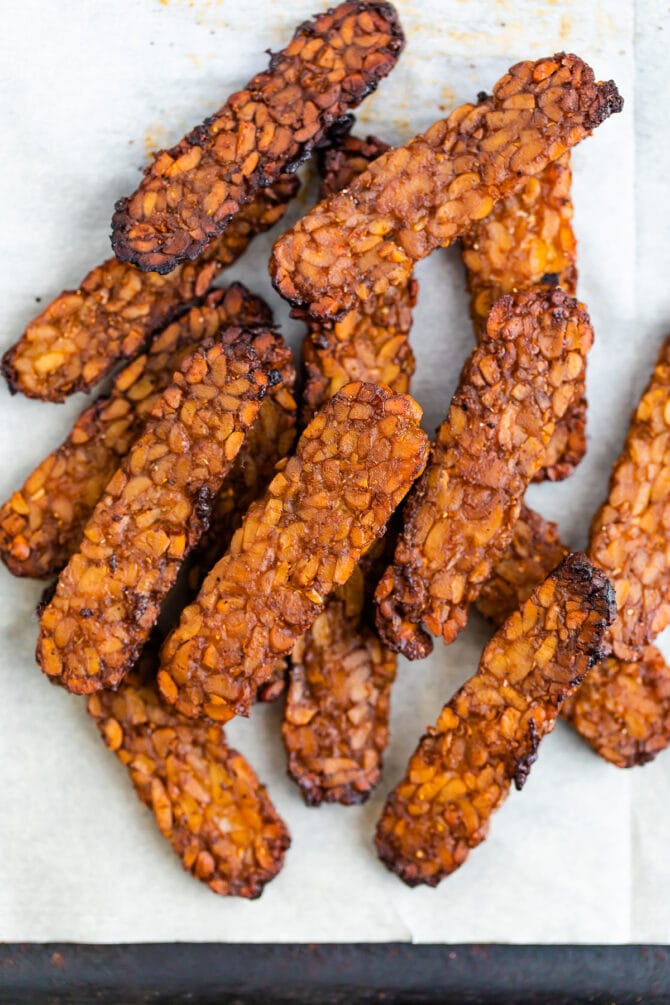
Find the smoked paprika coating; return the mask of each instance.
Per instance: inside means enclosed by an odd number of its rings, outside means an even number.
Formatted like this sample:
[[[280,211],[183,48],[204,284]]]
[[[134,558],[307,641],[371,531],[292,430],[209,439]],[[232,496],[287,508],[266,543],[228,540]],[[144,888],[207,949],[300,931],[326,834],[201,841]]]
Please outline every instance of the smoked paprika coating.
[[[670,670],[659,650],[653,646],[648,646],[637,660],[626,662],[610,656],[593,669],[584,683],[566,702],[561,711],[562,715],[593,748],[601,757],[622,769],[647,763],[670,744]]]
[[[90,272],[77,290],[63,292],[29,324],[23,336],[3,357],[3,371],[11,390],[44,400],[61,401],[74,392],[88,390],[101,380],[119,360],[127,359],[143,352],[150,338],[184,310],[190,302],[205,295],[217,273],[234,263],[255,236],[269,229],[281,218],[300,185],[295,176],[282,176],[276,184],[258,193],[253,202],[244,208],[218,240],[209,245],[197,260],[179,267],[168,276],[152,273],[144,274],[132,265],[111,258]]]
[[[465,104],[405,146],[393,149],[377,160],[344,191],[320,203],[275,243],[271,265],[272,279],[279,293],[296,306],[306,306],[315,317],[337,318],[373,293],[379,296],[408,277],[415,263],[439,246],[447,246],[473,223],[489,215],[496,201],[522,189],[528,177],[539,173],[623,105],[614,82],[595,83],[592,70],[575,55],[558,54],[552,58],[516,64],[495,86],[493,96],[476,105]]]
[[[272,481],[265,495],[250,507],[227,552],[208,575],[195,603],[185,609],[178,627],[165,642],[158,682],[163,698],[189,716],[203,714],[223,722],[235,714],[247,714],[257,688],[266,681],[277,660],[290,652],[300,636],[314,622],[333,589],[346,583],[364,551],[382,534],[389,518],[425,464],[428,448],[425,435],[419,427],[421,408],[410,398],[382,387],[358,382],[345,386],[318,414],[301,435],[296,452]]]
[[[391,687],[396,673],[396,655],[380,642],[365,618],[370,585],[376,582],[386,551],[385,542],[380,542],[364,557],[349,580],[328,598],[325,608],[295,646],[290,658],[290,684],[286,700],[282,732],[288,755],[288,774],[299,784],[306,802],[314,806],[324,801],[351,804],[364,801],[380,780],[383,754],[388,742]],[[415,362],[408,340],[415,290],[413,281],[388,291],[382,298],[371,298],[339,323],[308,320],[308,332],[302,347],[305,366],[302,417],[304,423],[345,384],[356,378],[388,384],[394,392],[406,393]],[[320,155],[323,195],[346,186],[388,147],[381,140],[347,135]]]
[[[500,298],[490,312],[486,338],[474,351],[464,367],[445,422],[439,427],[427,470],[408,497],[394,559],[376,588],[377,626],[383,641],[412,660],[426,656],[433,647],[429,632],[451,642],[466,623],[470,603],[476,599],[512,536],[527,486],[542,465],[556,425],[572,401],[593,336],[585,307],[558,289],[540,288]]]
[[[572,226],[571,174],[570,156],[568,152],[537,175],[529,178],[519,191],[497,202],[489,215],[471,227],[462,237],[462,256],[466,267],[467,283],[471,298],[471,310],[476,336],[485,335],[487,315],[492,305],[501,295],[545,283],[559,286],[567,293],[574,296],[576,292],[576,240]],[[559,480],[568,476],[586,453],[586,401],[584,384],[581,393],[558,424],[548,450],[547,462],[534,480]]]
[[[169,841],[186,871],[205,883],[217,894],[256,898],[281,869],[291,836],[249,763],[227,743],[221,726],[188,720],[161,702],[154,680],[156,654],[149,645],[136,669],[127,675],[117,692],[106,691],[90,696],[87,707],[108,747],[127,769],[139,798],[153,813],[161,834]]]
[[[175,582],[179,568],[206,528],[212,502],[244,441],[248,429],[255,421],[268,381],[265,365],[254,351],[244,330],[229,327],[219,338],[202,343],[186,360],[158,401],[144,430],[115,474],[85,528],[82,544],[61,574],[52,601],[43,609],[36,657],[45,673],[72,691],[85,694],[116,686],[136,661],[157,618],[162,602]]]
[[[390,794],[378,823],[375,841],[380,859],[408,885],[435,885],[463,864],[469,852],[487,837],[491,814],[505,801],[512,781],[521,789],[536,758],[540,740],[553,729],[562,701],[572,692],[592,666],[602,658],[603,635],[615,614],[613,591],[606,577],[579,553],[566,558],[503,625],[485,648],[476,674],[443,709],[436,726],[423,736],[409,763],[405,777]]]
[[[148,350],[125,367],[115,378],[109,393],[101,396],[82,412],[66,440],[37,466],[20,489],[0,509],[0,556],[14,575],[42,578],[59,572],[79,545],[85,526],[111,477],[143,428],[158,398],[168,385],[185,357],[202,341],[229,324],[246,325],[271,323],[271,313],[266,304],[236,282],[226,290],[213,291],[201,305],[192,308],[170,325],[153,340]],[[271,387],[261,410],[275,408]],[[288,351],[283,347],[282,366]]]
[[[349,0],[301,25],[285,50],[272,56],[268,70],[254,77],[244,89],[232,95],[221,109],[181,140],[177,147],[159,153],[133,196],[118,201],[112,223],[112,245],[117,256],[146,270],[168,273],[182,260],[194,258],[263,187],[274,182],[283,172],[293,172],[320,142],[330,127],[364,99],[394,67],[405,42],[396,13],[391,3]]]
[[[386,384],[399,393],[406,393],[415,367],[414,357],[408,338],[412,322],[412,309],[416,301],[417,283],[409,278],[379,297],[371,296],[336,322],[308,320],[308,332],[303,343],[304,380],[302,418],[304,424],[310,421],[315,412],[343,386],[351,381],[362,380]],[[376,158],[388,149],[388,145],[373,136],[365,140],[349,135],[336,146],[329,147],[321,157],[321,170],[323,174],[322,197],[349,185]]]
[[[622,659],[635,660],[642,656],[645,649],[670,622],[670,481],[670,337],[663,344],[650,381],[633,415],[622,452],[614,465],[610,481],[608,498],[596,514],[591,526],[588,552],[591,559],[612,579],[617,597],[618,616],[608,636],[614,654]]]

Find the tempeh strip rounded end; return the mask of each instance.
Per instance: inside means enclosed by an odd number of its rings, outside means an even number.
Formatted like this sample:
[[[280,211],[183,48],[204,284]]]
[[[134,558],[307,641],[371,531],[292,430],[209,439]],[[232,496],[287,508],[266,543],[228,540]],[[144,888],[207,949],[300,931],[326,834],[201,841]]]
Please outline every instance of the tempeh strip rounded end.
[[[108,747],[127,769],[139,799],[153,812],[158,828],[181,860],[184,869],[219,895],[254,899],[260,896],[265,885],[280,872],[290,841],[290,834],[248,761],[228,745],[221,727],[187,720],[161,702],[153,679],[156,655],[151,646],[143,654],[138,669],[128,675],[117,692],[104,691],[89,698],[87,708]]]
[[[670,669],[660,651],[653,646],[649,646],[638,660],[627,663],[610,656],[592,670],[584,683],[564,704],[562,715],[594,750],[601,757],[620,768],[626,768],[648,763],[670,744]]]

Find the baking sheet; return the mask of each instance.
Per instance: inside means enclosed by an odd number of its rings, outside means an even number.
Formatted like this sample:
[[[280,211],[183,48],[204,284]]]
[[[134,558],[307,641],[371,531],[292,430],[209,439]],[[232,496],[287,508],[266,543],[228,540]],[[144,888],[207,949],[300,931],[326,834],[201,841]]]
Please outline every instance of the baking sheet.
[[[279,707],[256,707],[250,720],[230,723],[229,738],[253,763],[291,829],[294,840],[283,871],[257,902],[223,900],[186,875],[133,792],[125,770],[104,747],[80,700],[50,686],[34,665],[36,584],[18,582],[2,569],[0,573],[0,680],[0,760],[4,772],[0,810],[0,940],[116,942],[147,941],[247,941],[586,942],[669,941],[670,752],[643,770],[622,772],[598,760],[562,722],[546,741],[527,786],[494,817],[490,839],[441,888],[408,890],[376,861],[370,838],[386,792],[399,777],[420,733],[475,667],[489,629],[476,617],[458,641],[419,664],[402,663],[393,695],[392,735],[383,784],[365,807],[307,809],[285,774]],[[302,0],[115,0],[115,4],[5,0],[0,52],[4,269],[0,275],[0,328],[3,346],[11,343],[38,309],[65,287],[75,287],[89,268],[109,255],[108,233],[113,201],[134,188],[148,152],[176,140],[264,64],[263,49],[279,49],[297,23],[325,5]],[[590,515],[604,494],[609,466],[620,448],[630,410],[644,384],[670,314],[662,116],[670,95],[666,62],[667,4],[656,0],[618,2],[526,0],[399,0],[408,45],[398,67],[361,109],[358,128],[400,142],[492,83],[514,62],[564,49],[580,52],[602,77],[616,79],[627,106],[574,153],[576,224],[580,245],[580,295],[589,305],[597,336],[588,378],[590,453],[574,477],[562,485],[532,487],[530,503],[559,522],[569,544],[583,546]],[[439,252],[418,267],[421,290],[413,337],[418,363],[414,392],[424,406],[427,430],[439,423],[472,339],[458,253]],[[56,407],[12,397],[0,390],[0,494],[4,499],[64,436],[84,398]],[[226,274],[268,296],[294,348],[302,334],[270,287],[265,266],[274,235],[256,241],[250,254]]]

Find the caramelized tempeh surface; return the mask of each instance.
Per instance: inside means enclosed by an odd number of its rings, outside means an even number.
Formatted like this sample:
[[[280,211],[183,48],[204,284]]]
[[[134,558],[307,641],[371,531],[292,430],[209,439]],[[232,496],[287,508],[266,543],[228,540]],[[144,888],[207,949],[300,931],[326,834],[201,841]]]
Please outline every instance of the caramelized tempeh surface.
[[[462,237],[462,253],[467,272],[467,283],[471,296],[471,311],[477,337],[485,335],[487,315],[492,305],[501,295],[541,284],[557,285],[573,297],[576,292],[576,241],[571,222],[572,216],[570,153],[566,153],[536,176],[530,177],[519,191],[497,202],[489,216],[472,226]],[[557,426],[549,446],[546,464],[534,480],[559,480],[568,476],[586,453],[586,401],[584,384],[580,395]]]
[[[396,657],[378,638],[366,621],[367,593],[385,549],[381,541],[374,556],[365,556],[349,581],[327,600],[324,610],[293,649],[282,733],[289,756],[288,769],[310,806],[325,801],[350,804],[364,801],[379,781],[389,731],[390,693],[396,670]],[[311,321],[303,347],[306,374],[303,395],[303,421],[307,423],[318,409],[342,386],[355,378],[385,383],[395,392],[407,392],[415,361],[408,340],[415,287],[414,281],[389,290],[381,299],[371,297],[361,309],[352,311],[341,323]],[[381,140],[346,136],[337,146],[329,147],[321,159],[322,194],[347,186],[374,158],[388,148]]]
[[[383,862],[409,885],[433,885],[462,865],[471,850],[487,837],[491,814],[504,802],[513,781],[521,788],[535,759],[541,739],[554,728],[560,705],[602,655],[602,636],[615,614],[613,592],[606,577],[580,554],[570,556],[535,590],[529,600],[503,624],[483,652],[477,673],[444,707],[436,725],[422,739],[411,758],[406,775],[389,796],[376,829],[376,847]]]
[[[201,305],[192,308],[157,336],[146,353],[138,357],[117,375],[108,394],[100,397],[79,416],[66,440],[37,466],[23,485],[0,509],[0,556],[14,575],[42,578],[59,572],[79,545],[85,526],[111,477],[143,428],[156,402],[187,355],[204,339],[215,335],[220,328],[233,324],[244,326],[271,322],[271,313],[264,302],[237,283],[225,290],[212,292]],[[273,409],[273,388],[269,388],[269,396],[262,409]]]
[[[545,460],[546,450],[557,422],[571,405],[593,334],[585,308],[559,290],[538,289],[500,298],[489,315],[487,336],[466,362],[445,423],[439,427],[427,470],[410,495],[403,513],[403,527],[392,562],[376,588],[377,624],[382,640],[411,659],[421,658],[433,649],[429,632],[451,642],[466,623],[470,603],[475,600],[513,534],[526,487]]]
[[[290,652],[302,633],[316,620],[332,590],[348,581],[363,552],[383,533],[387,521],[425,465],[428,441],[418,425],[422,411],[411,398],[371,384],[356,383],[345,386],[304,430],[295,454],[269,486],[266,495],[251,506],[228,551],[207,577],[195,603],[184,610],[179,626],[165,642],[158,682],[164,698],[189,716],[204,714],[223,722],[235,714],[247,714],[256,690],[268,677],[277,659]]]
[[[84,531],[82,545],[61,574],[53,599],[42,611],[37,653],[43,672],[76,693],[90,693],[105,687],[115,687],[135,662],[157,618],[163,600],[173,585],[183,560],[199,540],[208,522],[211,504],[257,416],[268,381],[266,362],[259,359],[243,329],[228,328],[220,337],[202,343],[186,360],[158,401],[144,431],[108,485]]]
[[[221,109],[185,137],[174,149],[159,152],[134,195],[118,201],[112,223],[114,251],[121,260],[133,262],[145,271],[169,272],[182,260],[195,257],[213,237],[218,236],[256,192],[305,160],[332,124],[363,99],[394,68],[405,41],[394,9],[388,2],[349,0],[301,25],[285,50],[272,56],[269,70],[254,77],[244,89],[232,95]]]
[[[291,840],[287,829],[248,762],[228,745],[220,725],[192,722],[161,702],[154,681],[156,654],[149,645],[136,669],[127,676],[117,692],[103,691],[88,698],[88,710],[105,741],[127,769],[140,800],[153,812],[157,825],[182,861],[184,869],[205,883],[217,894],[255,898],[261,895],[264,885],[279,872]]]
[[[77,290],[63,292],[29,324],[23,336],[3,357],[3,371],[11,389],[31,397],[60,402],[73,392],[88,390],[101,380],[119,360],[128,359],[143,351],[152,335],[159,331],[195,299],[202,297],[217,274],[235,262],[256,235],[268,230],[281,218],[300,185],[295,176],[283,176],[273,186],[258,193],[253,202],[244,208],[219,239],[211,244],[195,262],[183,264],[168,276],[152,273],[144,274],[132,265],[111,258],[90,272]]]
[[[633,416],[622,452],[614,465],[607,500],[596,514],[592,523],[588,551],[592,560],[612,578],[617,598],[618,616],[610,632],[610,641],[614,654],[622,659],[635,660],[642,656],[645,649],[670,622],[670,401],[670,337],[662,347],[650,381]]]
[[[306,306],[315,317],[337,318],[372,294],[379,295],[408,278],[415,262],[461,235],[473,223],[489,215],[496,201],[521,189],[529,175],[536,175],[623,105],[613,82],[595,84],[592,70],[575,55],[558,54],[554,57],[515,65],[495,86],[493,96],[476,105],[465,104],[405,146],[391,150],[377,160],[343,192],[333,196],[315,207],[275,243],[271,267],[274,283],[279,293],[296,306]]]

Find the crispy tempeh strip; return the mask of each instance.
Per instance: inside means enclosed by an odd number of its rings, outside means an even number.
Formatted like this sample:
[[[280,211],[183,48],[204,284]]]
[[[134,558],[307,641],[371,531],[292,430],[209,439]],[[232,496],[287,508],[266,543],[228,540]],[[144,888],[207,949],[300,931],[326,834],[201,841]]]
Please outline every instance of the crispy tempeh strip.
[[[614,654],[622,659],[636,660],[670,622],[670,336],[663,344],[650,381],[633,415],[622,452],[614,465],[610,481],[608,498],[592,521],[588,552],[590,557],[613,581],[617,597],[618,617],[608,634]]]
[[[209,886],[216,894],[255,898],[282,868],[285,853],[290,844],[289,832],[244,756],[228,746],[221,726],[190,721],[161,702],[154,680],[157,653],[149,644],[136,669],[127,675],[117,692],[104,691],[89,697],[87,708],[106,743],[128,770],[139,799],[152,811],[160,830],[182,861],[184,869]]]
[[[501,295],[544,283],[559,286],[568,294],[575,296],[577,279],[576,258],[576,239],[571,225],[572,215],[570,153],[566,152],[560,159],[550,164],[538,175],[528,178],[521,190],[496,203],[489,216],[471,227],[462,237],[462,254],[467,273],[467,283],[471,298],[471,312],[477,337],[485,335],[487,315],[492,305]],[[586,402],[584,381],[581,393],[557,426],[547,451],[547,461],[534,480],[561,480],[570,474],[586,453]]]
[[[490,312],[486,337],[464,366],[446,421],[439,427],[427,470],[410,495],[404,511],[404,523],[392,563],[376,588],[377,624],[382,640],[411,659],[421,658],[433,649],[429,632],[451,642],[466,623],[470,603],[474,601],[511,538],[526,487],[544,461],[548,443],[558,422],[571,402],[593,338],[585,307],[558,289],[539,288],[499,299]]]
[[[271,313],[266,304],[236,282],[225,291],[213,291],[202,305],[193,307],[156,337],[146,353],[138,357],[117,375],[109,393],[100,397],[82,412],[66,440],[37,466],[23,485],[0,509],[0,556],[14,575],[42,578],[59,572],[79,545],[84,528],[105,487],[142,429],[159,396],[171,382],[173,374],[196,345],[229,324],[246,325],[271,323]],[[269,398],[262,408],[273,407]],[[278,386],[277,393],[291,393]]]
[[[505,801],[512,781],[521,788],[537,755],[540,740],[553,729],[561,704],[602,656],[602,638],[615,613],[613,591],[606,577],[581,554],[570,555],[534,592],[529,600],[505,622],[484,650],[476,675],[444,707],[436,725],[423,736],[409,763],[407,773],[388,798],[377,827],[376,844],[380,859],[408,885],[435,885],[461,865],[471,851],[487,836],[491,814]]]
[[[228,328],[218,338],[205,341],[188,357],[158,401],[144,431],[114,475],[86,527],[81,547],[60,575],[54,597],[42,612],[37,657],[45,673],[74,692],[88,694],[106,687],[115,687],[136,661],[157,618],[163,600],[173,585],[183,560],[199,540],[208,521],[211,504],[245,439],[246,431],[255,421],[268,381],[266,361],[259,360],[244,329]]]
[[[427,455],[427,439],[419,427],[421,408],[410,398],[373,384],[348,384],[323,409],[303,432],[295,454],[274,478],[264,498],[251,505],[226,554],[208,576],[195,603],[184,610],[180,624],[164,645],[158,682],[163,697],[190,717],[204,714],[224,722],[235,714],[247,714],[256,689],[267,679],[277,659],[288,653],[322,610],[329,593],[349,579],[362,554],[384,530],[387,520],[423,469]]]
[[[3,359],[3,371],[12,391],[19,391],[28,396],[59,402],[75,391],[88,390],[102,379],[119,360],[127,359],[144,350],[151,336],[170,322],[189,302],[204,295],[216,275],[229,266],[243,253],[254,236],[268,230],[281,218],[299,186],[296,176],[282,176],[273,187],[260,191],[254,201],[244,208],[219,239],[211,244],[195,262],[184,264],[166,277],[155,273],[143,274],[133,266],[111,258],[90,272],[77,290],[63,292],[30,323],[21,339],[7,351]]]
[[[650,645],[638,660],[628,663],[610,656],[592,670],[584,684],[562,705],[561,714],[601,757],[621,768],[646,763],[670,743],[670,669],[657,649]],[[556,526],[524,506],[519,520],[515,526],[513,538],[475,604],[481,613],[498,626],[518,607],[522,604],[568,552],[560,540]]]
[[[637,660],[626,662],[611,656],[595,667],[575,694],[567,700],[560,713],[592,747],[601,757],[622,769],[647,763],[670,744],[670,670],[659,650],[653,646],[648,646]]]
[[[388,742],[391,687],[396,675],[396,655],[382,644],[375,633],[365,622],[362,611],[355,603],[348,611],[352,591],[346,586],[340,596],[332,596],[309,630],[299,641],[291,654],[290,679],[282,731],[289,758],[288,773],[298,783],[307,805],[318,805],[323,801],[349,805],[364,802],[381,778],[382,758]]]
[[[306,306],[315,317],[338,317],[372,293],[379,295],[408,277],[415,263],[439,246],[447,246],[473,223],[490,213],[496,201],[521,189],[529,175],[536,175],[623,105],[613,82],[595,84],[592,70],[575,55],[558,54],[552,58],[516,64],[496,85],[493,96],[476,105],[465,104],[405,146],[390,150],[349,186],[348,190],[320,203],[276,242],[271,263],[272,279],[279,293],[296,306]]]
[[[272,56],[268,70],[255,76],[244,89],[232,95],[221,109],[181,140],[177,147],[159,153],[133,196],[118,201],[112,223],[112,243],[117,256],[146,270],[169,272],[179,261],[196,256],[263,187],[305,160],[327,131],[349,109],[359,104],[394,67],[405,42],[394,7],[386,2],[349,0],[301,25],[285,50]]]
[[[366,622],[367,587],[374,580],[373,567],[385,556],[382,543],[375,558],[366,556],[346,584],[333,592],[324,609],[293,650],[282,732],[289,757],[288,772],[300,786],[307,804],[316,805],[323,801],[351,804],[364,801],[380,780],[382,757],[388,741],[391,686],[396,675],[396,654],[383,645]],[[407,393],[415,362],[408,340],[416,284],[412,281],[390,290],[381,299],[371,297],[360,311],[354,310],[340,323],[311,321],[302,350],[306,368],[302,414],[304,424],[342,386],[355,378],[388,384],[394,392]],[[322,196],[347,186],[374,159],[387,149],[387,145],[374,137],[346,136],[321,156]]]

